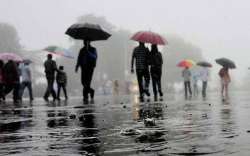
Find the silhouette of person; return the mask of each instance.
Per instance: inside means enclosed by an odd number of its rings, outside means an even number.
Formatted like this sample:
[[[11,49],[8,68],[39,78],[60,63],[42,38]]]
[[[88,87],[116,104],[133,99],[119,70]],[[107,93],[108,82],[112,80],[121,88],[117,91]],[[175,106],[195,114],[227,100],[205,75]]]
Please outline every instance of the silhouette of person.
[[[134,61],[136,61],[136,65],[135,63],[136,69],[136,73],[139,87],[140,101],[143,102],[144,100],[144,93],[148,96],[150,96],[149,90],[148,89],[150,81],[149,66],[148,67],[149,59],[149,52],[148,48],[146,48],[144,43],[143,42],[139,42],[139,46],[135,47],[135,48],[133,51],[131,63],[131,73],[134,73]]]
[[[83,86],[83,98],[84,102],[88,102],[88,101],[89,93],[92,101],[94,98],[94,94],[95,92],[93,88],[91,88],[91,83],[95,67],[96,67],[97,56],[97,52],[96,48],[92,47],[89,40],[84,40],[84,47],[80,50],[76,66],[75,71],[76,72],[77,72],[79,67],[81,68],[81,82]]]
[[[47,56],[47,60],[44,63],[45,71],[47,82],[47,87],[44,97],[43,97],[45,101],[48,101],[48,96],[49,98],[50,94],[52,94],[53,100],[54,102],[56,99],[56,93],[53,87],[53,86],[55,79],[55,73],[57,70],[57,66],[55,61],[53,60],[52,59],[52,54],[48,54]]]
[[[162,67],[163,61],[161,53],[158,50],[157,45],[152,44],[154,45],[151,46],[150,59],[150,70],[152,81],[153,90],[154,94],[154,100],[157,101],[158,99],[158,91],[161,98],[163,95],[161,87],[161,81],[162,71]]]

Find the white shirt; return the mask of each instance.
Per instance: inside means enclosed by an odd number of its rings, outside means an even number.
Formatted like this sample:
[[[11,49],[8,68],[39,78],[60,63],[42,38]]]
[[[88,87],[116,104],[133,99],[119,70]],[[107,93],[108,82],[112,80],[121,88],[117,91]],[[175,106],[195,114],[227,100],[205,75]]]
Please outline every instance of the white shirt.
[[[31,82],[31,74],[30,69],[28,65],[21,65],[20,70],[21,68],[21,76],[22,82]]]
[[[204,81],[208,81],[209,75],[208,68],[204,67],[201,69],[201,80]]]

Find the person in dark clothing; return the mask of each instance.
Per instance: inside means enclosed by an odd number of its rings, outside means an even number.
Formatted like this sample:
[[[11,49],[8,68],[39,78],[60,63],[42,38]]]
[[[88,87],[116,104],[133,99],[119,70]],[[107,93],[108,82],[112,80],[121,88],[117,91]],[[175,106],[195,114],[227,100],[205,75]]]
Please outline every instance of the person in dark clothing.
[[[59,66],[59,71],[57,73],[56,78],[58,89],[57,95],[57,99],[60,100],[60,92],[61,88],[63,89],[65,97],[65,101],[66,100],[68,99],[66,87],[67,83],[67,76],[65,72],[64,73],[64,68],[63,66]]]
[[[1,59],[0,61],[0,101],[4,101],[5,100],[4,87],[4,71],[3,73],[4,69],[4,63]]]
[[[161,87],[161,81],[162,71],[162,67],[163,61],[161,53],[158,50],[158,49],[157,45],[153,44],[151,47],[150,58],[150,70],[152,81],[153,90],[154,94],[154,100],[157,101],[158,99],[158,92],[161,97],[161,99],[163,95]]]
[[[4,65],[4,67],[3,71],[4,75],[5,88],[4,91],[5,95],[9,94],[13,89],[13,99],[15,103],[19,101],[20,99],[19,95],[20,83],[19,74],[17,65],[14,61],[10,60]]]
[[[54,102],[56,99],[56,93],[53,87],[54,82],[55,78],[55,73],[57,70],[57,66],[55,61],[53,60],[52,59],[52,55],[50,54],[47,55],[47,59],[44,63],[45,71],[47,82],[47,87],[44,97],[43,97],[45,101],[48,101],[48,96],[49,98],[50,94],[52,94],[53,100]]]
[[[77,72],[79,67],[81,67],[81,82],[83,86],[83,97],[85,102],[88,102],[88,99],[89,93],[92,100],[94,99],[94,92],[95,92],[93,88],[91,88],[91,83],[95,67],[96,67],[97,56],[97,52],[95,48],[90,45],[90,41],[88,40],[84,40],[84,47],[80,50],[76,66],[75,71]]]
[[[144,43],[140,42],[139,41],[139,46],[137,46],[134,50],[132,55],[131,66],[131,73],[134,73],[134,60],[136,60],[136,71],[139,88],[140,99],[143,103],[144,99],[144,93],[148,96],[150,96],[149,90],[148,89],[150,81],[150,76],[149,72],[148,63],[149,52],[148,48],[146,48]]]

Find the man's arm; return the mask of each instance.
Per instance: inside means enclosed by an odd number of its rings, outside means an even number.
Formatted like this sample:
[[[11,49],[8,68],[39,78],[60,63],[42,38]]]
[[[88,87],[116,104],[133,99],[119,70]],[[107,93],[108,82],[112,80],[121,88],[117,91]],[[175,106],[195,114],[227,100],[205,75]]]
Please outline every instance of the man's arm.
[[[77,61],[75,69],[75,72],[77,72],[80,65],[81,54],[81,50],[80,50]]]

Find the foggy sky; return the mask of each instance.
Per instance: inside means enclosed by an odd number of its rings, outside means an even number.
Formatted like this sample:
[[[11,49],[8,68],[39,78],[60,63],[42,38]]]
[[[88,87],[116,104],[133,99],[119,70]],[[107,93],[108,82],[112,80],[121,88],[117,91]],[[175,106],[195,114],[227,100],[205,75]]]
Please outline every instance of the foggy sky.
[[[205,57],[212,61],[216,58],[224,56],[235,60],[241,71],[250,65],[250,8],[250,2],[246,0],[156,0],[152,1],[138,0],[0,0],[0,22],[7,22],[13,24],[17,29],[22,43],[26,49],[38,49],[53,44],[66,47],[70,44],[67,36],[63,34],[69,26],[76,21],[76,18],[85,14],[93,14],[99,16],[105,16],[107,20],[119,28],[124,28],[134,32],[138,30],[150,30],[158,32],[162,32],[168,34],[176,34],[195,45],[201,48]]]

